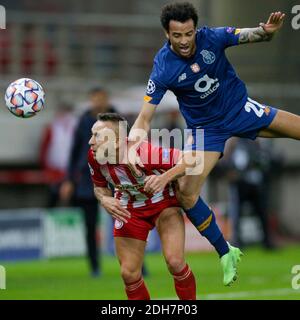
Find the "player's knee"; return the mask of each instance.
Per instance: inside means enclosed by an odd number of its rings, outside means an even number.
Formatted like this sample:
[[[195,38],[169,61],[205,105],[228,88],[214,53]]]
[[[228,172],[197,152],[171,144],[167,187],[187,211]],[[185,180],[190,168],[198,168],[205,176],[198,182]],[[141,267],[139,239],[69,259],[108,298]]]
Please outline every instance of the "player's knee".
[[[199,197],[198,193],[191,194],[187,194],[183,192],[177,192],[177,194],[176,195],[179,202],[184,209],[189,209],[193,207],[196,203]]]
[[[173,274],[181,272],[185,265],[185,261],[184,261],[183,257],[182,257],[178,255],[168,255],[170,256],[166,256],[166,262],[168,269],[169,270],[171,274]]]
[[[127,265],[121,265],[121,276],[123,280],[125,283],[129,283],[134,282],[140,279],[141,275],[141,270],[137,269]]]

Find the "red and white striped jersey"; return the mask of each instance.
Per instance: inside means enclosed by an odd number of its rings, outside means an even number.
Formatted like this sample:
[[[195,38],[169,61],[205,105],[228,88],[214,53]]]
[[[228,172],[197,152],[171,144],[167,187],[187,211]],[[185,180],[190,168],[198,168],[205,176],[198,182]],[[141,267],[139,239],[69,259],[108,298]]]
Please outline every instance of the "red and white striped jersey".
[[[145,192],[144,187],[146,177],[152,175],[159,175],[171,168],[175,165],[180,153],[179,149],[167,149],[159,147],[156,147],[147,142],[143,142],[139,148],[138,153],[144,165],[144,168],[139,168],[143,173],[142,177],[137,177],[126,164],[108,164],[100,165],[94,158],[91,149],[89,150],[88,159],[92,180],[95,186],[102,187],[108,187],[110,183],[115,189],[115,198],[119,199],[123,207],[127,209],[138,208],[154,205],[167,200],[175,198],[175,189],[173,184],[167,185],[164,190],[158,193],[152,194]]]

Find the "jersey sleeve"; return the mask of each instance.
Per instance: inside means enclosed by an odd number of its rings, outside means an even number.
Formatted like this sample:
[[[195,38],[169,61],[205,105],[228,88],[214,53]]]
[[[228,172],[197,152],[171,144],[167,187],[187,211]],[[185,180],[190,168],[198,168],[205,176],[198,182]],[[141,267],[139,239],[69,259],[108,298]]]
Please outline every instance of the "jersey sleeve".
[[[156,105],[158,105],[162,99],[165,93],[168,89],[164,82],[165,82],[163,78],[163,69],[160,65],[159,60],[157,57],[154,59],[154,63],[151,75],[150,76],[147,86],[146,93],[144,97],[144,101]]]
[[[92,153],[91,150],[89,150],[88,155],[88,165],[90,170],[91,178],[95,186],[100,187],[108,187],[108,183],[104,176],[102,175],[100,170],[100,166],[94,158]]]
[[[176,165],[179,159],[180,153],[180,149],[170,148],[165,148],[157,146],[153,146],[151,143],[145,142],[140,147],[139,152],[140,158],[143,163],[147,168],[152,169],[159,169],[168,170]]]
[[[217,39],[216,39],[220,46],[225,49],[226,48],[232,46],[238,45],[239,43],[240,29],[233,27],[220,27],[216,28],[211,28],[210,30],[214,35]]]

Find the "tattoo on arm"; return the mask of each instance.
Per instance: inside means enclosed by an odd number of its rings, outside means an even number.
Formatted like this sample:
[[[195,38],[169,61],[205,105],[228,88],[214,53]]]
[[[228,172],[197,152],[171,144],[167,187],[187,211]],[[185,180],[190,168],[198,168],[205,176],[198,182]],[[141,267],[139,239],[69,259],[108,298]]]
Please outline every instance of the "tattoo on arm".
[[[272,39],[273,35],[274,34],[269,34],[265,32],[265,31],[262,26],[255,28],[242,28],[240,32],[239,41],[240,44],[247,43],[252,43],[256,42],[269,41]]]

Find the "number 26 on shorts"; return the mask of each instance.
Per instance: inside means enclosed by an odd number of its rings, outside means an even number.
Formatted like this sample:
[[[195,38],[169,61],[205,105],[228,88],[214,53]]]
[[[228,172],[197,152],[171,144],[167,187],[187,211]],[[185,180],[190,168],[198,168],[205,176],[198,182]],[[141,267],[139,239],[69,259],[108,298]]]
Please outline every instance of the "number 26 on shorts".
[[[253,100],[249,98],[248,99],[248,100],[244,107],[245,109],[248,113],[252,111],[256,114],[257,117],[261,118],[263,115],[265,111],[265,106],[264,106]]]

